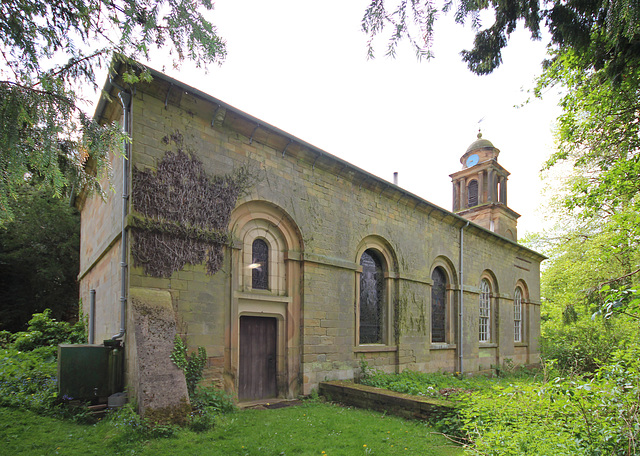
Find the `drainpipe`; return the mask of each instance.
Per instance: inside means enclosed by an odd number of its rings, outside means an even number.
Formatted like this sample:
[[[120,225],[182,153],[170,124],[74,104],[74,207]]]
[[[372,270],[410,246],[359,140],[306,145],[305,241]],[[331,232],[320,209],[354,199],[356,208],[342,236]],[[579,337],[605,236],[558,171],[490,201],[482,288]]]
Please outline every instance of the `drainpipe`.
[[[96,290],[91,288],[90,293],[90,306],[89,310],[88,341],[89,344],[94,344],[95,338],[95,314],[96,294]]]
[[[463,323],[464,309],[463,297],[464,293],[464,229],[468,227],[470,223],[468,220],[465,225],[460,228],[460,241],[459,264],[460,269],[459,273],[460,281],[459,304],[459,313],[458,317],[459,327],[459,345],[458,349],[460,374],[464,374],[463,361],[464,325]]]
[[[130,143],[125,140],[123,147],[123,159],[122,164],[123,172],[122,181],[123,185],[122,194],[122,217],[121,240],[121,260],[120,264],[121,270],[120,318],[120,330],[118,334],[112,336],[112,340],[121,339],[125,333],[125,320],[126,316],[125,312],[127,297],[127,285],[126,281],[128,265],[127,260],[126,220],[128,212],[128,205],[129,195],[128,191],[129,183],[129,167]],[[121,89],[119,95],[123,109],[123,132],[130,137],[131,133],[130,122],[131,94]]]

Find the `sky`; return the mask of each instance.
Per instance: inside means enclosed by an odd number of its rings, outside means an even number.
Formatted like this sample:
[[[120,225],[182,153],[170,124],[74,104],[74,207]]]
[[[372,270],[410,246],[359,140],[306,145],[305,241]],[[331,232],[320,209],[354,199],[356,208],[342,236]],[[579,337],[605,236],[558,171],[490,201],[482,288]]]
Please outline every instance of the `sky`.
[[[310,2],[305,0],[218,0],[209,17],[227,43],[228,57],[222,65],[210,67],[207,73],[186,62],[178,69],[163,66],[166,59],[150,57],[149,65],[369,172],[392,182],[394,172],[399,172],[399,186],[445,209],[452,209],[452,185],[449,175],[461,169],[460,159],[479,131],[500,150],[499,163],[511,172],[508,187],[510,208],[521,214],[518,225],[520,236],[543,229],[540,168],[553,149],[553,123],[559,112],[556,93],[548,93],[543,101],[536,100],[522,107],[517,107],[529,98],[526,90],[532,88],[545,54],[545,42],[532,42],[524,29],[516,32],[504,54],[504,64],[490,76],[474,76],[460,59],[459,51],[471,48],[474,34],[471,28],[455,24],[451,16],[441,16],[436,23],[434,47],[435,59],[419,62],[408,43],[403,43],[395,60],[385,56],[386,36],[378,38],[379,50],[374,60],[366,60],[366,36],[359,27],[368,0]]]

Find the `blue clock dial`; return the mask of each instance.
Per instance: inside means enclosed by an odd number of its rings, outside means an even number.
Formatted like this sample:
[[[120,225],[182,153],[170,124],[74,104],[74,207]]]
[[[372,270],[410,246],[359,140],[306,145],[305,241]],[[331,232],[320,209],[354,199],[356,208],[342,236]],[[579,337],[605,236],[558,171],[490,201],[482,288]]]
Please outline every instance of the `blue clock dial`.
[[[477,164],[479,160],[479,158],[477,154],[472,154],[474,155],[469,156],[466,161],[466,165],[467,167],[471,167]]]

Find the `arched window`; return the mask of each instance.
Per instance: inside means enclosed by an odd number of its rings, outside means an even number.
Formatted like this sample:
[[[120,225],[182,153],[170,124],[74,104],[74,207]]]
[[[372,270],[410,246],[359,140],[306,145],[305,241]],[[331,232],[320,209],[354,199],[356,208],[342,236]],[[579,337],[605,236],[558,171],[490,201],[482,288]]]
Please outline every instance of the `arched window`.
[[[516,287],[514,295],[514,342],[522,342],[522,291],[520,287]]]
[[[384,272],[381,260],[376,252],[372,249],[367,249],[361,256],[360,263],[362,270],[360,277],[359,327],[359,344],[375,344],[384,342],[385,300],[384,295],[385,295]]]
[[[469,182],[468,187],[468,207],[478,206],[478,182],[477,180],[473,180]]]
[[[432,286],[431,301],[431,342],[446,342],[446,297],[447,279],[446,274],[440,266],[434,269],[431,277],[433,282]]]
[[[482,279],[480,288],[479,307],[479,342],[489,342],[491,337],[491,287],[489,281],[486,279]]]
[[[269,289],[269,247],[265,240],[257,237],[252,244],[252,263],[250,266],[252,269],[252,289],[261,289],[265,290]]]

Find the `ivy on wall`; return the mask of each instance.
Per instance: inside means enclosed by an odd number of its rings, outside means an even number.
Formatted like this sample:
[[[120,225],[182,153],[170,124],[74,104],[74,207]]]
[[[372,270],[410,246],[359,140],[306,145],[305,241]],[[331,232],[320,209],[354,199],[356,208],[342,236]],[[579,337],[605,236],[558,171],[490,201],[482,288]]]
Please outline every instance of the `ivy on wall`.
[[[178,131],[163,137],[163,144],[176,146],[174,151],[168,151],[158,164],[157,171],[132,169],[132,205],[136,212],[132,216],[131,225],[133,234],[132,251],[135,266],[141,266],[146,274],[155,277],[169,277],[173,272],[181,270],[186,264],[200,264],[206,261],[207,274],[213,275],[221,268],[224,254],[223,247],[231,242],[231,235],[228,230],[229,219],[239,197],[245,193],[254,181],[247,166],[242,166],[229,175],[208,177],[202,163],[193,152],[185,146],[183,135]]]

